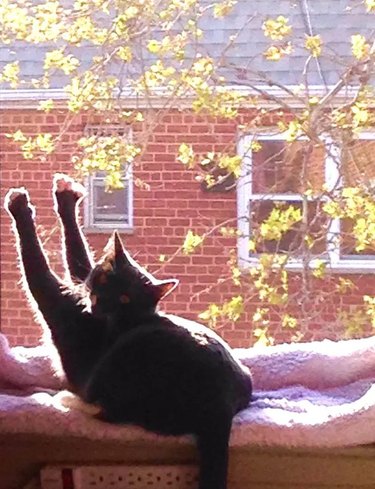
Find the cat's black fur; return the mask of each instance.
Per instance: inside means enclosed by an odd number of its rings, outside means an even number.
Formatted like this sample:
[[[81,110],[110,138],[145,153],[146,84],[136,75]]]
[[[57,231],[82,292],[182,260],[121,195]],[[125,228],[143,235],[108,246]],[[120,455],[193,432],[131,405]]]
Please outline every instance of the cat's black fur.
[[[102,419],[110,422],[136,424],[155,432],[167,435],[195,434],[201,459],[200,470],[200,489],[226,489],[228,454],[228,443],[233,416],[248,405],[251,395],[251,378],[249,372],[234,358],[230,348],[215,333],[199,324],[179,317],[161,314],[156,309],[158,302],[176,285],[175,281],[158,281],[133,261],[124,248],[116,233],[102,261],[94,267],[82,234],[76,221],[77,206],[81,196],[66,184],[70,180],[61,176],[55,180],[56,208],[61,218],[64,230],[67,261],[72,279],[85,280],[92,307],[88,310],[83,303],[81,295],[64,291],[63,284],[50,269],[38,240],[33,219],[33,212],[25,189],[9,190],[6,200],[6,207],[13,218],[19,238],[20,250],[27,284],[52,334],[53,340],[60,354],[64,370],[72,387],[85,401],[100,406]],[[65,178],[65,188],[60,192],[57,185]]]

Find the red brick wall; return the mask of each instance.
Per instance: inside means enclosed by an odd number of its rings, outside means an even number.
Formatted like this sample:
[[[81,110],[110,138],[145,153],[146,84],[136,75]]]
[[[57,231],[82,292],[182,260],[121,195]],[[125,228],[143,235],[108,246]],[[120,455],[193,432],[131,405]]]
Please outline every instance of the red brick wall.
[[[134,234],[124,236],[126,245],[139,261],[160,277],[178,277],[181,284],[162,305],[169,312],[196,319],[198,313],[204,310],[210,302],[220,303],[239,293],[246,295],[251,288],[251,280],[240,289],[227,279],[217,286],[213,287],[222,278],[227,276],[230,253],[236,246],[235,238],[222,238],[218,232],[207,239],[204,246],[191,256],[178,255],[168,264],[159,263],[159,255],[172,256],[182,243],[188,229],[201,233],[229,219],[236,219],[236,190],[225,193],[210,193],[202,191],[194,178],[194,173],[186,170],[176,160],[177,149],[181,142],[192,143],[196,152],[219,151],[228,143],[232,142],[236,132],[236,122],[212,122],[190,115],[175,112],[166,116],[153,132],[141,165],[134,170],[135,175],[150,184],[150,190],[134,188]],[[2,203],[7,188],[23,185],[30,191],[32,202],[36,205],[38,229],[53,268],[61,275],[58,222],[52,209],[51,182],[54,172],[73,172],[70,160],[76,139],[81,136],[85,121],[79,120],[67,131],[56,154],[45,163],[38,160],[26,161],[20,156],[19,149],[4,136],[19,129],[29,136],[42,131],[57,133],[65,119],[65,114],[58,112],[47,114],[29,110],[8,110],[1,114],[3,122],[1,145],[1,187]],[[338,307],[352,313],[362,303],[362,296],[375,290],[375,276],[350,276],[357,288],[341,296],[336,291],[331,279],[303,283],[302,275],[296,274],[291,281],[290,290],[295,293],[293,297],[295,314],[306,319],[301,326],[305,340],[342,337],[343,329],[337,313]],[[34,319],[19,282],[20,277],[9,216],[1,209],[1,331],[7,335],[12,344],[37,344],[42,330]],[[234,346],[249,346],[254,342],[252,318],[255,308],[262,304],[252,301],[247,304],[246,313],[240,322],[221,324],[220,333]],[[290,340],[292,334],[281,327],[278,310],[274,308],[270,318],[270,333],[278,341]],[[107,234],[90,234],[88,238],[92,247],[100,253],[108,238]]]

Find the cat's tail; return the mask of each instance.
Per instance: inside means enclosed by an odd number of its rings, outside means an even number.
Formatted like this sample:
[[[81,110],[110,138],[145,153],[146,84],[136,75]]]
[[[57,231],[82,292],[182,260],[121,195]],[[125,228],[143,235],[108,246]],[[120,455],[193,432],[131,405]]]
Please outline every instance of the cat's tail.
[[[210,419],[209,424],[200,429],[198,436],[198,449],[200,457],[200,466],[199,489],[226,489],[227,485],[229,447],[228,447],[232,421],[232,416],[216,416],[212,419]]]

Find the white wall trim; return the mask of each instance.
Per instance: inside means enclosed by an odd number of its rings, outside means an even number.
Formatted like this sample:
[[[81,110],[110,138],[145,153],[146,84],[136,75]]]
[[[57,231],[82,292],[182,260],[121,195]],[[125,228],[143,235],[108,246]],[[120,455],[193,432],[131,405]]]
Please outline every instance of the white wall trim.
[[[68,96],[64,88],[52,89],[0,89],[0,109],[17,109],[34,108],[38,107],[40,101],[50,99],[54,100],[56,106],[66,106]],[[170,92],[163,88],[155,88],[152,93],[145,96],[139,95],[134,89],[129,88],[122,90],[121,99],[126,101],[127,108],[145,108],[149,107],[160,108],[165,107],[165,100],[171,96]],[[291,107],[301,107],[305,106],[305,97],[301,95],[301,101],[298,101],[298,95],[294,98],[289,94],[278,87],[266,86],[259,85],[258,88],[272,97],[287,101]],[[250,98],[249,102],[243,105],[246,107],[259,107],[259,101],[252,102],[250,97],[255,97],[260,94],[255,90],[246,86],[236,85],[229,85],[226,89],[230,89]],[[344,87],[336,96],[334,100],[338,104],[351,100],[358,90],[358,87]],[[326,87],[319,85],[309,86],[309,97],[325,95],[333,86]],[[187,108],[191,106],[192,97],[187,95],[183,97],[178,97],[179,106]],[[262,99],[262,107],[275,107],[279,105],[275,101]],[[298,91],[299,87],[294,85],[286,87],[291,91]]]

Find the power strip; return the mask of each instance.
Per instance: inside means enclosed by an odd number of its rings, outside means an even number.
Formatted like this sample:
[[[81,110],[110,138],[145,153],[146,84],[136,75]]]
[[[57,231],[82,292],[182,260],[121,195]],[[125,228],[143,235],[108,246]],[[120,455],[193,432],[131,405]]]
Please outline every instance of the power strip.
[[[196,489],[198,486],[198,468],[195,466],[181,465],[150,465],[124,466],[120,465],[106,466],[99,466],[46,466],[41,471],[41,489]]]

